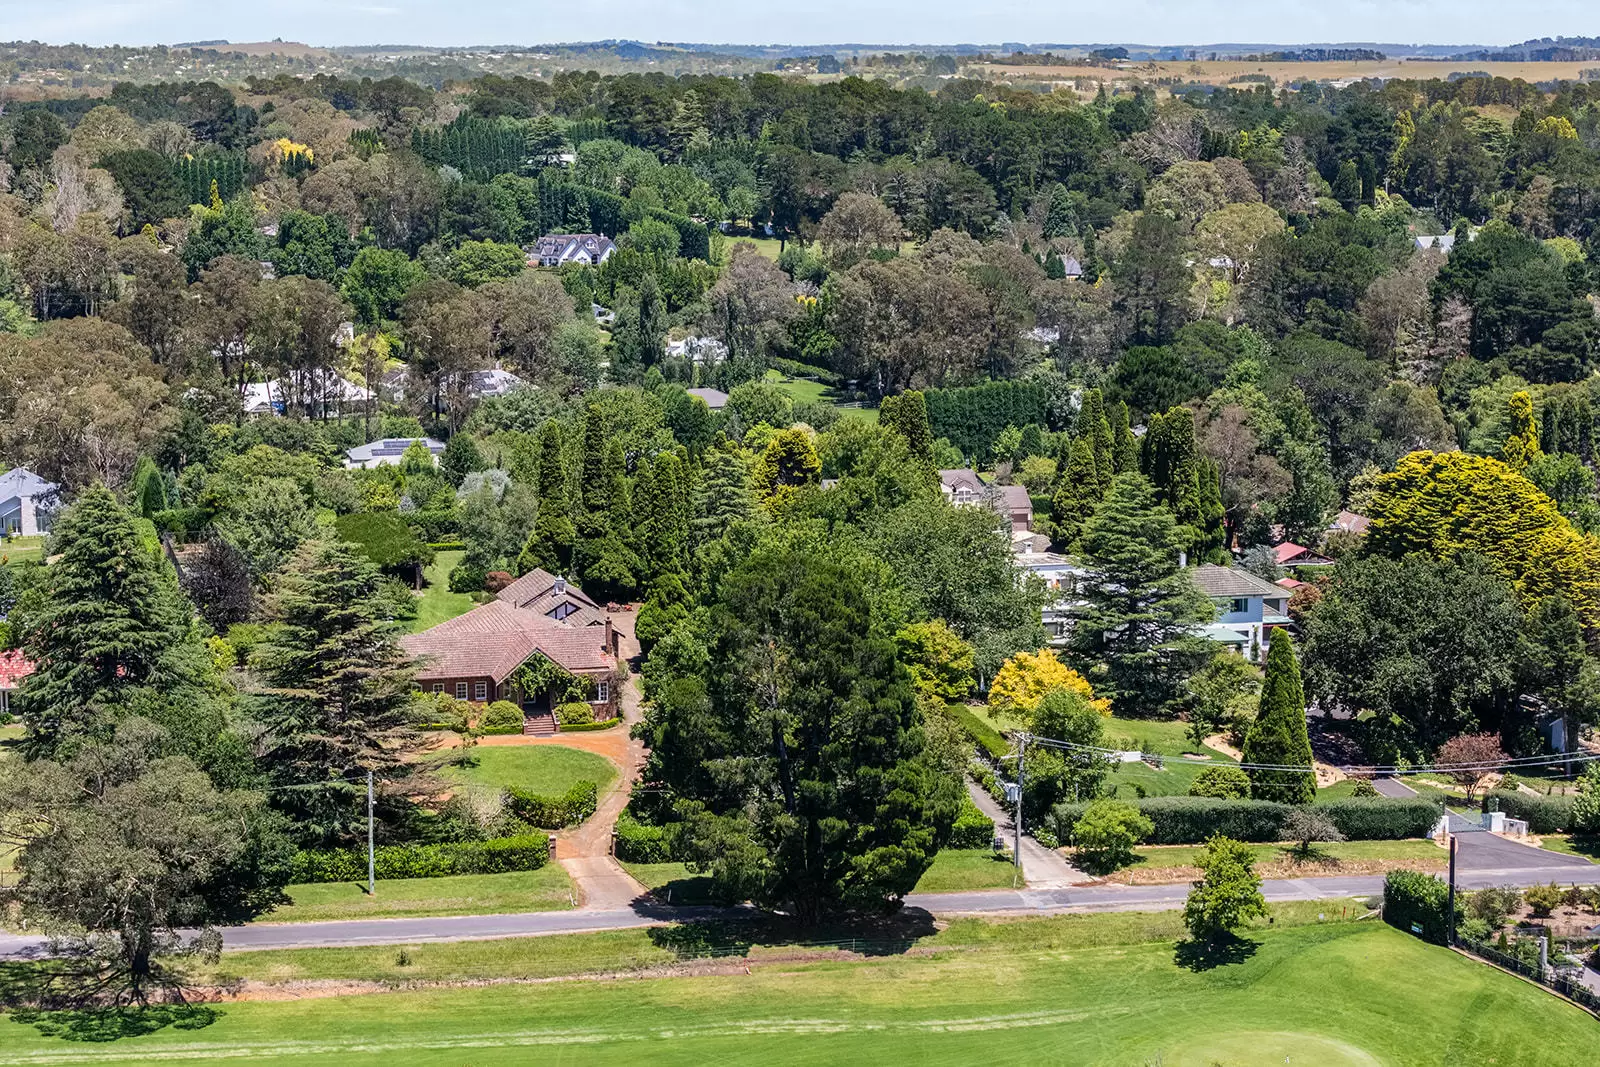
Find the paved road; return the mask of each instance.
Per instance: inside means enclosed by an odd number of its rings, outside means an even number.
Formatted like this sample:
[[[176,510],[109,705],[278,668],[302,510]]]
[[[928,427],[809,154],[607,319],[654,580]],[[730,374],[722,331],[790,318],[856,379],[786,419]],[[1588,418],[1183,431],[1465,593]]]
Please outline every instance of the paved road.
[[[629,907],[518,914],[253,925],[223,929],[224,943],[232,950],[350,946],[474,940],[640,927],[677,921],[738,915],[739,911],[665,906],[638,900]],[[1044,914],[1139,910],[1169,910],[1181,908],[1189,888],[1186,884],[1151,886],[1108,885],[910,895],[906,904],[939,915],[978,914]],[[1600,868],[1579,860],[1503,842],[1535,856],[1539,866],[1490,867],[1458,862],[1458,885],[1466,890],[1506,885],[1525,886],[1552,881],[1565,884],[1600,882]],[[1347,876],[1265,881],[1262,889],[1269,902],[1376,896],[1382,892],[1383,876]],[[0,957],[38,952],[44,946],[41,938],[0,935]],[[1486,833],[1461,835],[1468,854],[1485,862],[1500,850],[1480,840],[1493,837]]]
[[[1416,791],[1397,778],[1385,777],[1373,778],[1374,789],[1382,796],[1393,798],[1412,798],[1419,795]]]

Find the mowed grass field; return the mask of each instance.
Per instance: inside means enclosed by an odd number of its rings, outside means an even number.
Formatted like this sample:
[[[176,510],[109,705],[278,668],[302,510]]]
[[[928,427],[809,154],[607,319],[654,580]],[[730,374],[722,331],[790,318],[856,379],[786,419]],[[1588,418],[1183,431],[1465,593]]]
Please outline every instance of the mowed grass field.
[[[477,605],[470,594],[450,592],[448,581],[449,572],[459,564],[465,553],[459,550],[437,551],[433,563],[424,569],[425,588],[418,594],[418,617],[410,623],[411,632],[420,632],[463,614]]]
[[[292,902],[260,916],[258,922],[277,923],[370,918],[394,918],[423,916],[497,914],[570,909],[573,905],[571,882],[564,869],[553,862],[535,871],[420,879],[379,880],[376,896],[367,896],[365,883],[325,883],[287,886],[285,892]]]
[[[547,744],[536,745],[476,746],[471,753],[475,765],[449,768],[444,775],[466,782],[492,788],[518,788],[545,796],[564,794],[575,783],[586,780],[595,782],[602,796],[617,775],[617,767],[603,757],[586,751]]]
[[[1019,888],[1015,866],[1008,860],[999,858],[990,849],[947,849],[937,854],[933,863],[916,885],[913,892],[930,893]],[[710,902],[710,878],[692,873],[684,863],[622,863],[623,867],[638,881],[661,896],[675,904],[691,905]]]
[[[1290,925],[1252,931],[1234,961],[1211,966],[1175,946],[1173,917],[1123,915],[955,924],[909,953],[847,959],[834,952],[747,957],[697,973],[600,981],[423,988],[402,992],[222,1004],[177,1026],[114,1041],[67,1042],[25,1022],[1,1022],[0,1064],[247,1060],[313,1065],[683,1064],[771,1062],[784,1064],[1021,1062],[1179,1067],[1263,1067],[1287,1063],[1331,1067],[1485,1064],[1560,1067],[1587,1061],[1600,1031],[1595,1018],[1523,981],[1370,921]],[[424,980],[436,957],[492,956],[511,969],[519,955],[537,972],[540,955],[562,958],[546,974],[620,963],[636,966],[671,961],[673,931],[617,931],[564,948],[548,940],[409,947],[403,958],[394,948],[353,950],[357,956],[387,957],[389,970]],[[245,953],[223,960],[285,975],[285,953]]]

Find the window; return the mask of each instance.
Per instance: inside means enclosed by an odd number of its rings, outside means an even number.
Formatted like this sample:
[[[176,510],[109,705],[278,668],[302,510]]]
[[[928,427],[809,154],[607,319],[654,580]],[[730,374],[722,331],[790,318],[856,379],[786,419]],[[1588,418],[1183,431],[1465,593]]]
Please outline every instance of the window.
[[[455,684],[455,694],[458,699],[467,699],[468,693],[468,683],[463,681]]]
[[[1246,613],[1249,609],[1249,603],[1247,598],[1234,598],[1231,603],[1230,612],[1235,613]]]
[[[434,683],[432,687],[432,692],[436,694],[442,694],[444,691],[444,687],[443,683]]]
[[[596,695],[596,700],[601,703],[608,702],[609,698],[609,680],[602,679],[597,682]]]
[[[487,700],[487,683],[482,681],[474,682],[473,691],[473,699],[477,701],[482,702]]]

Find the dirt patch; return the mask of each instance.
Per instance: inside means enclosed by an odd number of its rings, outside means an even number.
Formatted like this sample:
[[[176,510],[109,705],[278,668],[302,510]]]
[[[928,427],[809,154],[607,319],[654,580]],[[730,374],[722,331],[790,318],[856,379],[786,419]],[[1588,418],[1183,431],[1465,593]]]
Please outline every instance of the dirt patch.
[[[1254,868],[1262,878],[1270,880],[1381,874],[1400,869],[1421,871],[1431,873],[1443,871],[1449,866],[1446,858],[1437,861],[1416,859],[1402,860],[1314,860],[1297,863],[1288,859],[1259,864]],[[1187,883],[1199,880],[1204,874],[1197,866],[1139,867],[1135,866],[1117,871],[1105,878],[1107,882],[1132,886]]]

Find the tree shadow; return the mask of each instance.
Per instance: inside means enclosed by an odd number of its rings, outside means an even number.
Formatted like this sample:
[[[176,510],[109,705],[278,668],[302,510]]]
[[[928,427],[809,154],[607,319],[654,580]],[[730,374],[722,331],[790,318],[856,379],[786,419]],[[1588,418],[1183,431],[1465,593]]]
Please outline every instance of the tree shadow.
[[[1253,957],[1260,947],[1258,942],[1231,934],[1226,934],[1210,939],[1190,939],[1178,943],[1175,950],[1175,960],[1181,966],[1197,973],[1211,970],[1222,966],[1242,963]]]
[[[46,1011],[27,1009],[10,1012],[13,1021],[34,1027],[41,1035],[69,1041],[102,1043],[148,1035],[169,1027],[179,1030],[197,1030],[212,1025],[223,1013],[206,1005],[159,1004],[140,1007],[134,1006]]]
[[[904,908],[890,916],[862,916],[842,917],[816,924],[807,924],[789,916],[751,913],[749,918],[694,920],[673,925],[650,928],[648,935],[654,944],[671,952],[680,959],[742,957],[756,947],[830,949],[871,957],[879,957],[905,954],[921,940],[938,932],[932,915],[921,908]]]

